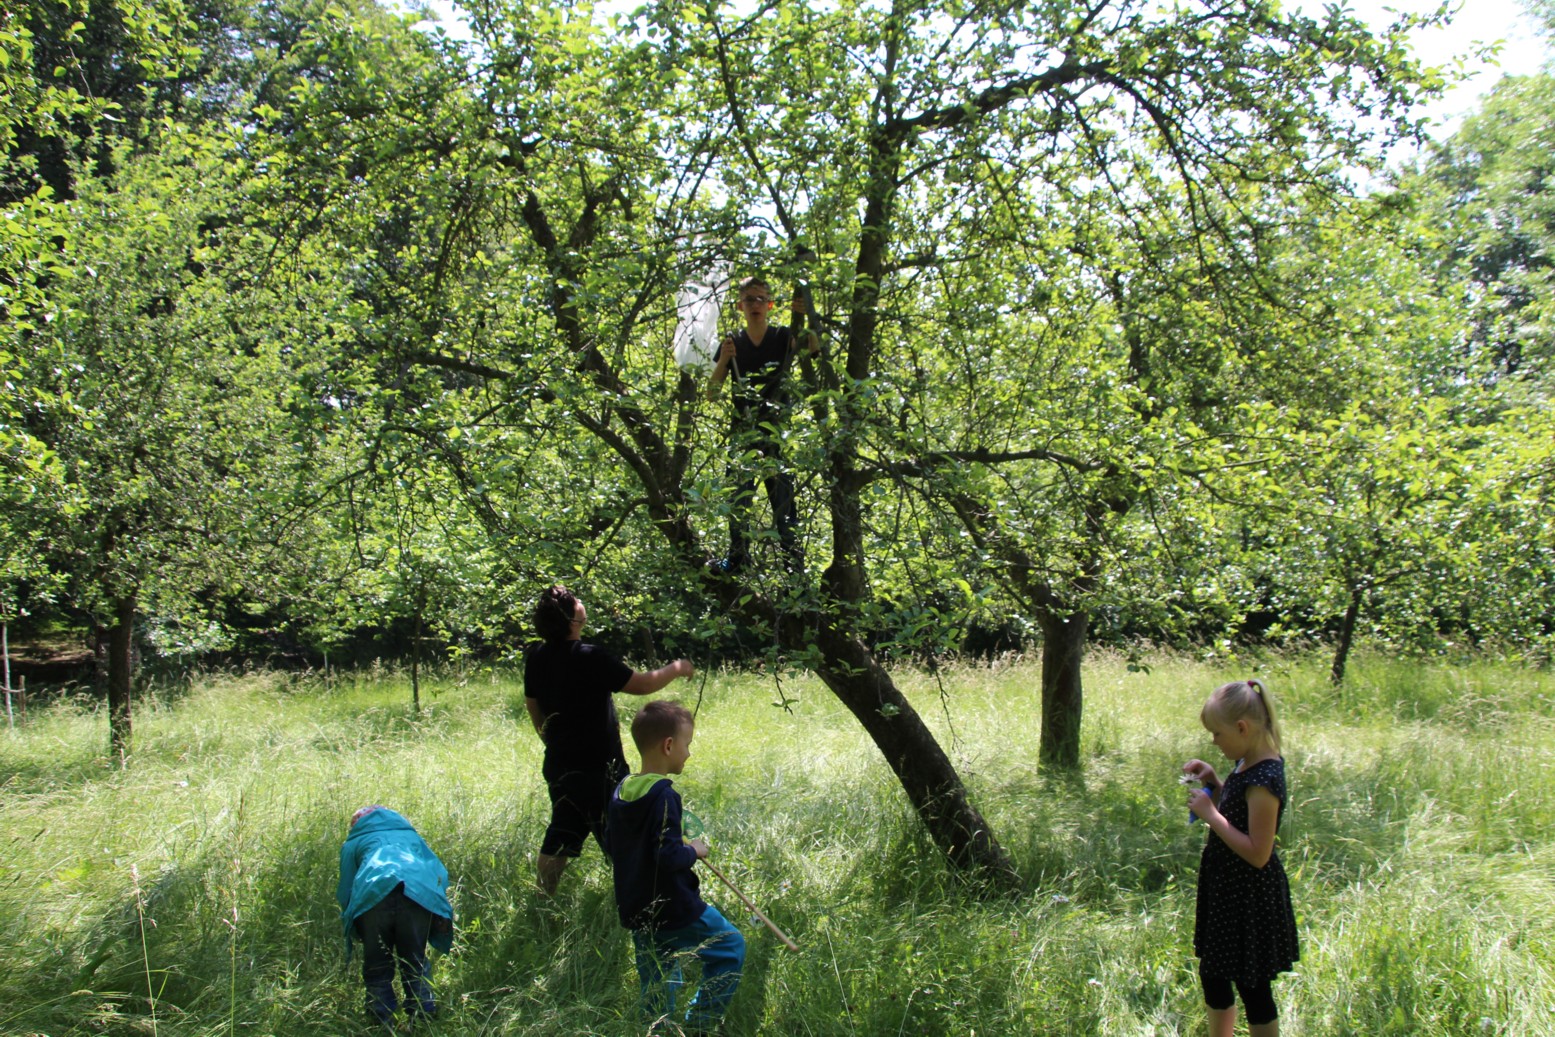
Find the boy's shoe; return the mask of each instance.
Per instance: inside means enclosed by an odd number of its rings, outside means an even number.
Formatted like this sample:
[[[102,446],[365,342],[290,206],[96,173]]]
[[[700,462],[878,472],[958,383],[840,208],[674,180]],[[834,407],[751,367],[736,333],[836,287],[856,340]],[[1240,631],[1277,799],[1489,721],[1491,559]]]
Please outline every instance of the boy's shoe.
[[[710,572],[721,575],[734,575],[743,569],[745,564],[744,556],[732,555],[726,558],[709,560],[707,567]]]

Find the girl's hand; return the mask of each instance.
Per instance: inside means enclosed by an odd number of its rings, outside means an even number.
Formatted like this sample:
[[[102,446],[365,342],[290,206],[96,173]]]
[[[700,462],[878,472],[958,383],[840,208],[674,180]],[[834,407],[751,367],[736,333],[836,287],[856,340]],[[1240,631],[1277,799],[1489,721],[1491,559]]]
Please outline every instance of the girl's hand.
[[[1198,759],[1192,759],[1183,764],[1182,771],[1201,784],[1210,786],[1217,789],[1221,783],[1215,771],[1214,767]]]
[[[1218,814],[1218,809],[1212,796],[1205,792],[1201,787],[1190,792],[1188,803],[1189,809],[1200,819],[1210,824],[1213,817]]]
[[[698,859],[707,859],[710,852],[709,847],[705,840],[701,838],[691,840],[688,844],[694,851]]]

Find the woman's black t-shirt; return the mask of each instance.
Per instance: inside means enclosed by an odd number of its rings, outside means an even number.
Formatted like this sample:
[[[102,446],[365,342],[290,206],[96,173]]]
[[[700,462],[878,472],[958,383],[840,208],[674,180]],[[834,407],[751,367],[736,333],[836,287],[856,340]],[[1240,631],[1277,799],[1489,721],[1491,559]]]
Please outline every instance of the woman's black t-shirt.
[[[633,674],[632,669],[599,647],[574,640],[539,645],[526,656],[524,681],[526,697],[537,700],[544,718],[542,737],[545,747],[543,774],[549,781],[569,772],[599,770],[625,758],[612,694],[622,689]]]

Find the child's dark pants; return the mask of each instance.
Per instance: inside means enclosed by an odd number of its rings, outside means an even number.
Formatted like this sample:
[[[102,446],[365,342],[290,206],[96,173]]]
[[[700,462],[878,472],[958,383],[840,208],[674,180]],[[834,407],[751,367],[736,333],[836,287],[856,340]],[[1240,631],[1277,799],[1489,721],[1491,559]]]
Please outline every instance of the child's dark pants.
[[[764,426],[752,431],[737,425],[730,439],[738,448],[752,448],[770,464],[778,465],[776,470],[761,479],[766,491],[786,565],[793,571],[801,571],[803,554],[798,542],[798,518],[796,504],[796,484],[793,475],[781,468],[782,460],[779,437],[772,427]],[[735,472],[738,481],[733,498],[730,519],[730,549],[728,557],[732,569],[742,568],[748,556],[746,525],[748,513],[755,500],[756,478],[746,467]]]
[[[436,1014],[436,1005],[428,979],[427,944],[433,922],[433,914],[406,896],[402,884],[357,919],[356,928],[364,943],[363,971],[367,1010],[372,1017],[386,1024],[392,1024],[397,1006],[394,985],[396,965],[400,976],[407,1012],[412,1017],[418,1014],[430,1016]]]
[[[1270,981],[1266,980],[1257,983],[1237,982],[1234,989],[1241,994],[1247,1020],[1250,1025],[1263,1025],[1276,1021],[1278,1015]],[[1201,981],[1207,1007],[1219,1011],[1234,1008],[1233,981],[1221,978],[1204,976],[1201,972]]]

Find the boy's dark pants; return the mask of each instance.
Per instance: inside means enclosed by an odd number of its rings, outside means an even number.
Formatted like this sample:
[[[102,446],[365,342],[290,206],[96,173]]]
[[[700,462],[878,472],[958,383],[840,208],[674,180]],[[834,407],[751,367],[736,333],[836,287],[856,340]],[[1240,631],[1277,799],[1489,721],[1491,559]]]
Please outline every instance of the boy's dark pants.
[[[357,919],[356,928],[364,943],[363,973],[368,1014],[383,1023],[392,1024],[397,1005],[394,987],[394,978],[397,964],[404,992],[407,1014],[435,1015],[436,1006],[428,978],[427,945],[433,922],[433,913],[405,896],[402,884]]]
[[[802,558],[797,537],[796,485],[792,474],[780,468],[762,479],[773,514],[774,524],[787,563],[792,567]],[[746,516],[755,499],[756,481],[747,468],[739,470],[730,519],[730,543],[729,560],[736,565],[743,565],[749,555],[745,528]],[[735,425],[731,439],[738,449],[753,449],[769,461],[781,465],[780,441],[772,427]]]

